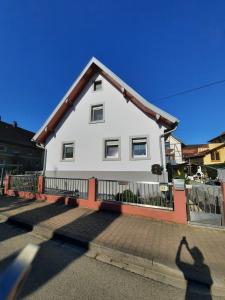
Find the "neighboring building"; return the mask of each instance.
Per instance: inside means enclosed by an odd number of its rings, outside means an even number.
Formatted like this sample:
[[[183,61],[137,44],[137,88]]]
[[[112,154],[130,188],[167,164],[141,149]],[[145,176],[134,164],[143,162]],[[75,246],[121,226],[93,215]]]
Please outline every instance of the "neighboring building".
[[[225,143],[225,132],[222,132],[220,135],[210,140],[209,139],[209,143]]]
[[[183,157],[184,159],[193,170],[193,166],[207,166],[216,168],[219,167],[225,167],[225,135],[224,131],[221,135],[214,138],[210,140],[208,144],[190,145],[186,145],[183,149]]]
[[[188,171],[188,175],[192,175],[196,174],[197,170],[198,170],[198,166],[202,166],[204,163],[204,156],[205,154],[208,150],[209,149],[208,144],[194,144],[192,145],[185,145],[183,148],[183,160],[187,163]]]
[[[204,161],[204,165],[216,165],[225,164],[225,143],[210,143],[208,152],[205,153],[203,161]]]
[[[37,147],[34,142],[31,141],[34,135],[34,133],[25,129],[18,127],[16,122],[13,122],[13,124],[5,123],[7,122],[0,121],[0,167],[10,168],[11,170],[19,168],[21,170],[27,171],[36,170],[41,170],[43,165],[42,162],[43,150]]]
[[[46,176],[88,178],[93,176],[101,179],[163,181],[167,180],[165,154],[164,136],[167,131],[175,129],[178,123],[177,119],[147,101],[126,84],[95,58],[93,57],[42,127],[34,137],[35,141],[45,146],[45,172]],[[151,168],[154,163],[164,166],[164,175],[160,177],[151,173]]]
[[[174,136],[175,135],[169,135],[166,139],[165,144],[166,158],[166,162],[171,164],[174,165],[183,164],[184,162],[183,160],[182,149],[184,145],[182,141]]]

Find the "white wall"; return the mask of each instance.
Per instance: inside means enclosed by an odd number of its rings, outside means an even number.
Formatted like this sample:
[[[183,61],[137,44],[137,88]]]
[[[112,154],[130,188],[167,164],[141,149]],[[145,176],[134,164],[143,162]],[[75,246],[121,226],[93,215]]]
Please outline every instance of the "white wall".
[[[151,169],[151,165],[156,163],[160,164],[159,135],[163,133],[165,128],[160,126],[153,120],[148,117],[130,102],[126,101],[122,94],[100,75],[91,80],[74,105],[55,130],[54,134],[49,137],[46,144],[47,153],[46,170],[58,173],[58,171],[145,171],[149,172]],[[129,136],[144,135],[149,136],[150,144],[150,160],[130,160]],[[121,161],[107,161],[103,160],[103,138],[113,138],[120,138],[121,142]],[[104,103],[105,107],[105,123],[89,124],[90,105]],[[62,142],[75,141],[75,160],[66,162],[61,160]],[[94,92],[92,83],[97,78],[102,80],[102,90]]]
[[[170,144],[170,149],[174,150],[173,151],[175,160],[174,159],[173,163],[179,164],[183,163],[182,152],[182,146],[180,141],[175,138],[171,135],[167,138],[167,142],[171,143]]]

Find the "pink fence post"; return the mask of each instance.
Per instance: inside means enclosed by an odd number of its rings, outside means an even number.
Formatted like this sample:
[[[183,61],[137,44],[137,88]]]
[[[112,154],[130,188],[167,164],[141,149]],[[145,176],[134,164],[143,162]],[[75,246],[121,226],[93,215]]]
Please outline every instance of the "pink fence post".
[[[43,194],[44,192],[44,176],[39,176],[38,179],[38,193]]]
[[[186,195],[185,190],[176,190],[174,186],[173,190],[174,202],[174,206],[175,220],[177,223],[186,224],[187,224],[187,212],[186,199]]]
[[[88,182],[89,186],[88,191],[88,207],[92,208],[96,208],[97,207],[96,200],[96,186],[97,182],[96,178],[92,177],[94,178],[90,178]]]
[[[5,175],[4,184],[4,194],[6,194],[7,195],[10,188],[10,177],[8,174],[6,177]]]

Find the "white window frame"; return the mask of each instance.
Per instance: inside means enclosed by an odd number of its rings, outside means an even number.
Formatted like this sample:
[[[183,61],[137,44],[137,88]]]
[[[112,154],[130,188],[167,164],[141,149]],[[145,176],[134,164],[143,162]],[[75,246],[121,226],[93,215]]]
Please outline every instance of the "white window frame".
[[[103,103],[99,103],[95,104],[91,104],[90,106],[89,117],[89,123],[92,124],[101,123],[105,122],[105,104]],[[94,107],[100,107],[101,105],[103,112],[103,116],[102,120],[92,120],[92,111]]]
[[[120,161],[121,159],[121,141],[120,137],[111,138],[111,137],[109,138],[104,138],[103,141],[103,160],[106,161]],[[114,143],[118,145],[118,157],[112,158],[114,157],[108,157],[106,156],[106,152],[107,142],[109,142]]]
[[[149,160],[150,158],[150,149],[149,136],[147,135],[142,135],[140,136],[131,136],[130,139],[130,160]],[[146,140],[146,153],[147,151],[146,155],[137,155],[133,156],[133,140],[137,140],[136,144],[137,143],[139,142],[137,141]]]
[[[61,148],[61,161],[63,162],[74,161],[75,159],[75,142],[73,141],[65,141],[67,142],[63,142]],[[73,158],[65,158],[63,157],[64,153],[64,146],[69,144],[73,144]]]

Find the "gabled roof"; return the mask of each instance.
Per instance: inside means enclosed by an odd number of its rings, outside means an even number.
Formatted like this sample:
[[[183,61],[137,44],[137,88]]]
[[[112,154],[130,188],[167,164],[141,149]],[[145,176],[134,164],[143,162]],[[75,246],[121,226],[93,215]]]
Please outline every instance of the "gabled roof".
[[[168,128],[174,128],[179,121],[176,118],[152,104],[151,104],[124,82],[116,75],[99,61],[93,57],[75,81],[49,117],[44,124],[36,134],[33,139],[35,141],[40,143],[44,143],[46,139],[49,135],[54,129],[64,115],[69,109],[73,104],[87,83],[94,74],[98,72],[119,90],[123,94],[126,99],[130,101],[134,104],[146,114],[150,117],[154,118],[158,122],[164,124]]]
[[[223,132],[219,135],[215,137],[210,140],[209,141],[209,142],[213,142],[213,141],[223,137],[225,136],[225,131]]]
[[[185,152],[183,156],[186,158],[201,157],[202,157],[221,148],[225,147],[225,143],[220,143],[219,145],[213,148],[206,150],[196,153],[193,153],[187,154]]]
[[[25,129],[18,127],[15,123],[15,125],[0,121],[0,142],[4,142],[28,147],[36,147],[35,143],[30,140],[34,137],[34,132],[29,131]]]

